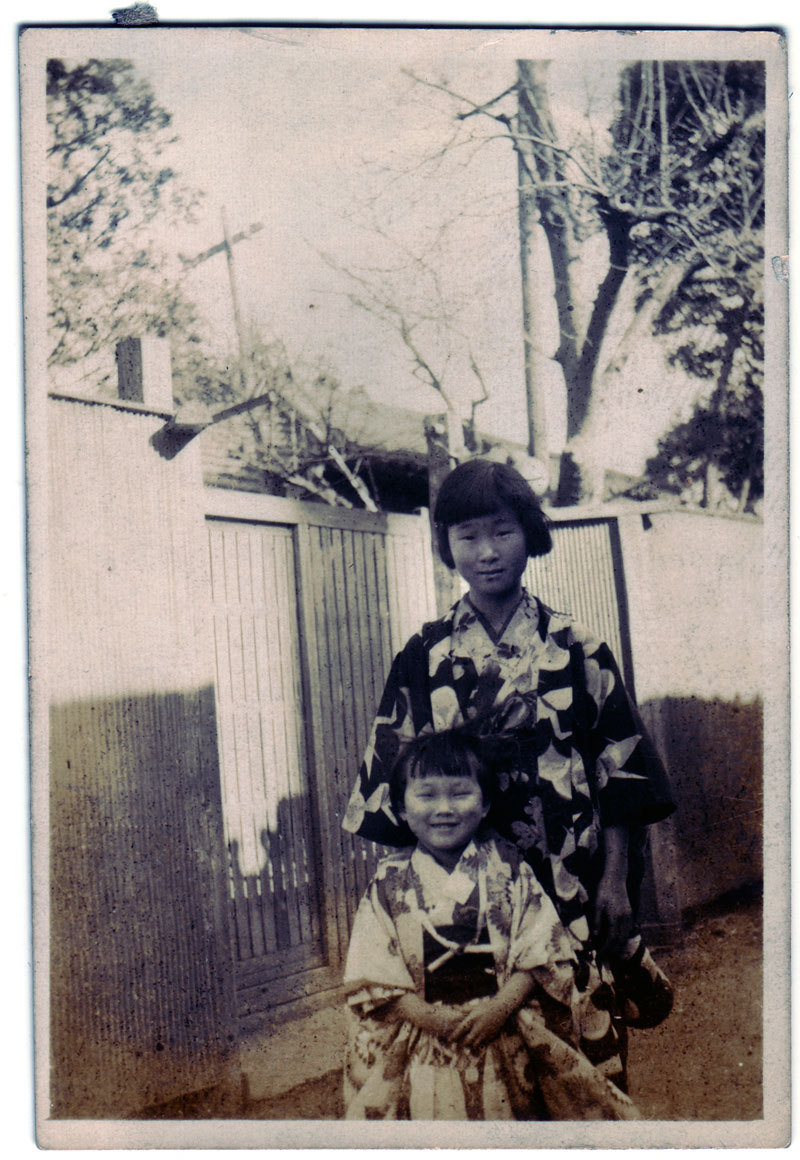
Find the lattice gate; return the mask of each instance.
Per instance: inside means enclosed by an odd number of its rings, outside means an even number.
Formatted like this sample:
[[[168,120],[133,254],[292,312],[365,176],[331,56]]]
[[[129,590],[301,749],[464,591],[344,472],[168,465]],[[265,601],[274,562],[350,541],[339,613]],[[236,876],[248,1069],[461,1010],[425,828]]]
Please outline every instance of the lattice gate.
[[[341,820],[393,654],[421,623],[435,615],[427,519],[419,517],[386,516],[221,490],[208,496],[207,517],[225,830],[229,854],[229,891],[234,929],[240,1014],[245,1018],[337,986],[354,909],[374,865],[376,851],[341,831]]]

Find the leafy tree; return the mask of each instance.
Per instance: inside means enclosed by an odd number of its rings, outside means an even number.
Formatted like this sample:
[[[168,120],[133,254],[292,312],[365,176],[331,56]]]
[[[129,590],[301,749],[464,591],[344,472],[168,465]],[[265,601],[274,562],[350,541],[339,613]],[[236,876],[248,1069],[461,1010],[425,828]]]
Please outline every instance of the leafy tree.
[[[760,390],[754,388],[741,395],[728,391],[721,399],[715,391],[710,399],[697,402],[688,420],[679,423],[659,439],[656,455],[647,460],[644,477],[659,488],[711,508],[726,503],[716,485],[722,483],[740,511],[748,510],[763,494],[763,397]]]
[[[602,453],[591,439],[603,406],[605,381],[620,373],[636,344],[653,335],[696,330],[677,357],[690,370],[705,363],[703,330],[728,334],[724,309],[711,317],[710,301],[718,290],[736,311],[734,287],[756,288],[753,310],[716,358],[721,366],[749,342],[757,362],[759,277],[763,253],[764,191],[764,70],[761,62],[639,61],[621,70],[610,124],[599,128],[588,114],[583,129],[561,130],[550,87],[550,62],[520,60],[515,84],[492,100],[476,103],[452,92],[445,83],[436,85],[465,105],[457,119],[490,118],[512,144],[518,158],[521,241],[525,266],[534,229],[541,226],[549,252],[560,338],[554,357],[563,370],[567,393],[567,445],[580,469],[583,499],[599,493],[603,472]],[[539,327],[530,271],[522,289],[532,453],[542,433],[535,428],[541,407],[532,363]],[[583,289],[581,262],[587,241],[599,235],[605,239],[605,266],[590,295]],[[615,349],[608,349],[610,333],[623,333]]]
[[[171,115],[159,105],[148,83],[138,75],[131,61],[108,59],[75,64],[52,58],[47,65],[47,200],[49,316],[53,344],[50,362],[65,365],[111,345],[115,339],[130,333],[190,333],[197,320],[193,306],[185,298],[178,279],[169,275],[169,256],[158,241],[167,226],[191,214],[199,196],[182,186],[166,160],[171,142]]]

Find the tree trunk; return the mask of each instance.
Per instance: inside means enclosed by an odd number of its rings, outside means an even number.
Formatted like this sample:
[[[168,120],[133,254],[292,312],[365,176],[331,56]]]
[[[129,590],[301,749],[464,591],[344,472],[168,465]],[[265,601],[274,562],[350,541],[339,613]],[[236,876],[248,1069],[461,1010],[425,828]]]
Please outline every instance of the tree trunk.
[[[583,389],[585,407],[580,416],[580,424],[568,428],[567,460],[562,459],[556,503],[560,506],[576,503],[599,503],[603,501],[605,488],[605,460],[608,436],[596,430],[602,423],[608,404],[609,393],[639,343],[648,341],[654,321],[667,300],[676,292],[688,269],[685,265],[676,264],[667,268],[654,287],[652,295],[633,316],[621,339],[603,368],[599,369],[600,348],[595,352],[593,373]],[[588,360],[581,368],[584,375],[590,371]],[[616,305],[621,287],[617,287],[614,297]],[[595,339],[602,344],[603,335],[598,332]],[[619,439],[625,439],[625,432],[621,429]],[[604,325],[607,330],[610,316]]]
[[[571,207],[560,191],[570,185],[564,150],[559,148],[547,88],[548,61],[518,61],[518,108],[515,141],[519,161],[521,254],[523,266],[523,308],[525,319],[526,379],[533,380],[531,337],[534,321],[530,298],[529,264],[526,253],[534,220],[534,205],[548,246],[554,281],[554,298],[559,328],[559,344],[553,358],[562,367],[567,393],[567,439],[571,441],[584,432],[593,397],[594,380],[603,339],[627,273],[632,218],[614,208],[598,188],[597,207],[608,241],[609,253],[606,274],[599,283],[594,301],[587,312],[576,288],[573,265],[580,252],[575,238]],[[603,467],[585,469],[583,483],[576,479],[581,472],[574,456],[562,463],[556,502],[567,503],[567,495],[577,494],[581,500],[602,496]],[[531,409],[541,410],[534,386],[528,391],[530,436],[536,443],[536,414]]]

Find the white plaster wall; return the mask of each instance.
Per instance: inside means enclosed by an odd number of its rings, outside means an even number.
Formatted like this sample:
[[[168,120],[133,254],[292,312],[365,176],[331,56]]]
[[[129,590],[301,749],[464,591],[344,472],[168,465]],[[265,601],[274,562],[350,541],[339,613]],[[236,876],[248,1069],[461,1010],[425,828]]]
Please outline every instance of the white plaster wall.
[[[754,519],[732,518],[678,511],[620,517],[619,524],[629,605],[631,638],[637,698],[640,704],[657,698],[697,696],[706,699],[751,702],[763,695],[762,650],[762,525]]]

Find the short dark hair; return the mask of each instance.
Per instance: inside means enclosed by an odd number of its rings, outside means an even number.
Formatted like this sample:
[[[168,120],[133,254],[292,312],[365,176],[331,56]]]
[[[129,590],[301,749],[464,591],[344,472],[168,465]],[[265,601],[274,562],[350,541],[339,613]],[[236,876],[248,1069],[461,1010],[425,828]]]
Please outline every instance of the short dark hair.
[[[449,541],[449,529],[453,526],[471,519],[493,514],[503,508],[510,509],[524,530],[528,555],[533,557],[547,554],[553,548],[549,521],[531,487],[516,469],[507,464],[478,458],[461,463],[444,479],[434,507],[434,521],[439,552],[444,563],[451,568],[455,567]]]
[[[481,789],[484,805],[491,805],[494,796],[495,786],[494,774],[483,753],[482,739],[472,731],[457,727],[443,731],[423,734],[406,743],[401,749],[389,775],[390,803],[395,816],[399,817],[404,804],[405,792],[408,781],[415,777],[438,776],[465,776],[474,775]]]

